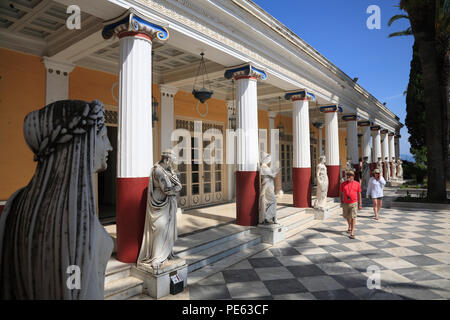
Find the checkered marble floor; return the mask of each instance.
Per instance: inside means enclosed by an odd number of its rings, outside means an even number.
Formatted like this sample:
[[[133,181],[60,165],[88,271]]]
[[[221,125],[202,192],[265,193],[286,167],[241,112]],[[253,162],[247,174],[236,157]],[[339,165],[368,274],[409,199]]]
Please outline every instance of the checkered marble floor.
[[[379,221],[374,220],[371,208],[366,207],[359,212],[355,232],[356,239],[350,239],[346,231],[348,226],[342,216],[335,216],[290,238],[283,242],[190,286],[190,299],[264,299],[302,300],[307,299],[368,299],[427,299],[450,299],[450,214],[449,210],[382,209]],[[367,289],[368,266],[377,266],[380,270],[380,289]]]

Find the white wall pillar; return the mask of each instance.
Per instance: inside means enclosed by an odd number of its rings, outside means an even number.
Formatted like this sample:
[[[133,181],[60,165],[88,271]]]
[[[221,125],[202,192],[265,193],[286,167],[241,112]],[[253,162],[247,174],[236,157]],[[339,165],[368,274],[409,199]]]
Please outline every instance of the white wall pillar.
[[[75,66],[75,65],[68,63],[54,60],[48,57],[44,57],[43,62],[46,69],[46,104],[61,100],[65,100],[69,98],[69,75]]]
[[[373,147],[374,155],[374,159],[372,159],[372,162],[375,163],[378,161],[379,160],[377,159],[382,157],[381,150],[381,146],[380,127],[378,126],[372,126],[371,128]]]
[[[233,153],[234,156],[233,163],[227,164],[228,176],[228,200],[232,202],[235,198],[235,174],[236,152],[236,143],[229,144],[228,142],[227,146],[233,146],[232,149],[234,150],[226,150],[227,154]],[[233,129],[231,125],[231,120],[230,122],[231,117],[236,116],[236,110],[235,106],[236,102],[232,100],[228,100],[227,102],[228,120],[228,129]],[[232,139],[236,139],[233,134]],[[234,120],[235,125],[237,120]],[[231,138],[227,136],[229,139]]]
[[[174,144],[171,140],[171,135],[174,129],[174,97],[178,90],[178,88],[172,86],[162,85],[160,86],[161,96],[161,120],[160,124],[161,130],[161,152],[167,149],[172,148]]]

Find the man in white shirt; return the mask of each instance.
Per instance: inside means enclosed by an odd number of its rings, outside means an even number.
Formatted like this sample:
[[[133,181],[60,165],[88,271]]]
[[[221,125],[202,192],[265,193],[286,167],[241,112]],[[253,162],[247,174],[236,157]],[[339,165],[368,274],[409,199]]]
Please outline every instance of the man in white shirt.
[[[375,216],[375,220],[378,220],[378,215],[382,205],[383,192],[383,188],[386,183],[385,179],[381,176],[380,171],[379,169],[375,169],[373,177],[371,177],[368,183],[367,190],[367,197],[373,198],[372,199],[373,203],[373,207]]]

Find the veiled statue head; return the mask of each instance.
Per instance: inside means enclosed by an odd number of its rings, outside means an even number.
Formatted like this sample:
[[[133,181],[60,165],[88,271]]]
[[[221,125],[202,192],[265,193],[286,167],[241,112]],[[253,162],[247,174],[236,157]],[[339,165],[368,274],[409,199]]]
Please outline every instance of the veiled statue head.
[[[326,157],[323,155],[319,157],[319,163],[325,164],[326,161]]]
[[[268,165],[271,161],[271,155],[267,153],[262,151],[261,153],[260,151],[260,161],[261,165]]]
[[[96,249],[90,246],[96,240],[94,231],[97,224],[95,192],[94,187],[94,172],[106,169],[107,153],[112,150],[106,131],[103,103],[95,100],[90,103],[78,100],[64,100],[52,103],[39,110],[29,113],[24,119],[24,136],[27,144],[34,154],[37,165],[34,175],[28,185],[18,191],[10,202],[7,224],[3,240],[5,244],[0,264],[3,277],[21,274],[15,284],[11,286],[9,296],[21,299],[82,299],[87,292],[82,289],[88,287],[89,275],[81,275],[81,290],[69,290],[65,284],[67,277],[67,266],[76,265],[86,271]]]

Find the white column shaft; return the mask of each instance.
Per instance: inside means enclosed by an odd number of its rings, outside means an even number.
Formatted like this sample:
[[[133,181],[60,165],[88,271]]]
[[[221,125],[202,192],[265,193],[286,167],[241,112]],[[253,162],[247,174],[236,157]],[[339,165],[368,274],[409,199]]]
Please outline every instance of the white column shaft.
[[[294,100],[293,103],[293,168],[311,168],[310,151],[310,145],[309,122],[309,102],[306,98],[305,100]]]
[[[395,151],[394,140],[394,136],[390,136],[388,137],[389,141],[388,139],[389,145],[389,161],[392,162],[392,160],[395,156]]]
[[[338,120],[338,116],[337,112],[326,112],[325,115],[325,147],[326,165],[339,165],[339,139]]]
[[[377,162],[379,157],[380,159],[381,157],[381,142],[380,131],[378,130],[374,131],[372,131],[373,143],[374,155],[375,159],[373,159],[373,162]]]
[[[347,121],[347,157],[350,159],[352,164],[359,164],[358,142],[358,138],[357,121],[355,120],[350,120],[352,121]]]
[[[371,163],[372,161],[372,157],[370,145],[370,127],[368,126],[364,127],[362,127],[363,132],[362,141],[362,154],[363,158],[366,157],[368,157],[368,163]]]
[[[128,36],[120,39],[120,61],[119,84],[119,109],[118,132],[118,158],[117,173],[119,178],[144,177],[149,177],[150,168],[153,164],[152,131],[152,75],[151,71],[152,43],[149,41],[138,37]]]
[[[388,135],[386,134],[382,134],[381,138],[382,140],[382,161],[386,161],[384,160],[389,157],[388,146]]]
[[[248,78],[241,78],[236,80],[237,108],[238,135],[237,136],[237,151],[238,171],[257,171],[257,167],[259,160],[258,131],[257,91],[257,83],[256,79]]]

